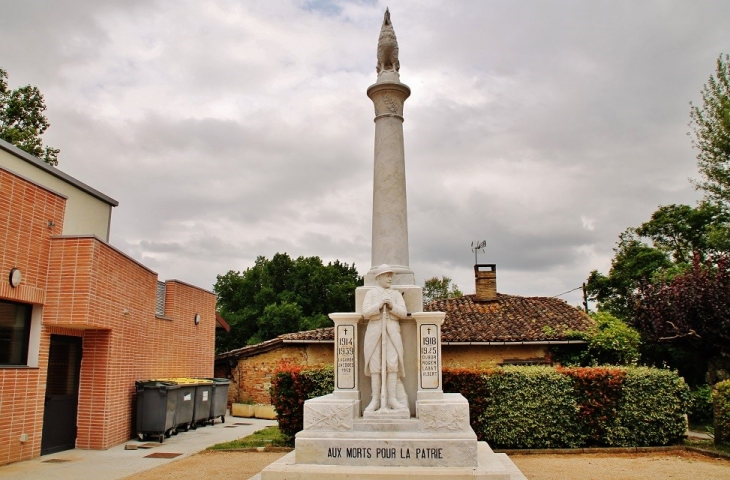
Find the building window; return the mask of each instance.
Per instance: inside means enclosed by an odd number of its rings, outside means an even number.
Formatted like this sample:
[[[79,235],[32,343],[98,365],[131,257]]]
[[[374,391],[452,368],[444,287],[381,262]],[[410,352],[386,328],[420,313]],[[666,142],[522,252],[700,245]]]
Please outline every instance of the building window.
[[[543,357],[536,357],[538,358],[518,359],[507,359],[497,365],[501,366],[524,366],[547,365],[552,365]]]
[[[166,286],[165,282],[157,281],[156,296],[155,316],[164,316],[165,312],[165,306]]]
[[[31,326],[31,317],[32,307],[31,305],[5,301],[0,300],[0,365],[27,365],[28,355],[28,350]]]

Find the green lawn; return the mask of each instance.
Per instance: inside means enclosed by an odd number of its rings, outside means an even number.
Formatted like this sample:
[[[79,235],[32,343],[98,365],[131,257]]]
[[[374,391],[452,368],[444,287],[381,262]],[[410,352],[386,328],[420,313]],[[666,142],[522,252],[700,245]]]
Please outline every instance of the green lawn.
[[[279,430],[278,426],[272,426],[256,432],[244,438],[218,444],[208,447],[208,450],[218,450],[233,449],[250,448],[271,446],[280,447],[290,447],[291,445],[288,440]]]

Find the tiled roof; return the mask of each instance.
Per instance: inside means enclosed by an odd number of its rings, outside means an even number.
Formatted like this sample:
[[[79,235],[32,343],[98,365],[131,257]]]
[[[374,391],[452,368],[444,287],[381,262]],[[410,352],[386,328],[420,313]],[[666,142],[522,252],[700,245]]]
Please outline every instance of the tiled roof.
[[[497,294],[497,300],[490,302],[475,302],[475,295],[466,295],[462,297],[435,301],[424,306],[424,311],[441,311],[447,313],[442,328],[442,342],[464,342],[469,343],[480,342],[536,342],[569,340],[564,333],[569,330],[585,331],[594,324],[593,320],[581,310],[557,298],[541,297],[525,297],[501,294]],[[284,334],[274,339],[255,345],[251,345],[217,355],[217,359],[232,357],[244,358],[276,348],[283,343],[334,342],[334,328],[330,327],[320,329]]]
[[[281,338],[277,337],[254,345],[249,345],[222,353],[216,355],[214,360],[219,360],[227,358],[246,358],[278,348],[279,345],[283,343]]]
[[[475,295],[466,295],[462,297],[435,301],[424,306],[424,311],[439,311],[446,312],[446,318],[442,327],[442,342],[526,342],[566,340],[565,331],[570,330],[584,331],[594,324],[593,320],[582,311],[557,298],[541,297],[525,297],[501,294],[497,294],[497,300],[490,302],[475,302]]]
[[[302,343],[325,342],[334,342],[334,331],[333,327],[319,329],[285,334],[272,339],[253,345],[249,345],[216,355],[216,360],[233,357],[236,358],[245,358],[278,348],[282,343]]]
[[[320,341],[329,342],[334,341],[334,328],[331,327],[286,334],[279,336],[284,342],[316,342]]]

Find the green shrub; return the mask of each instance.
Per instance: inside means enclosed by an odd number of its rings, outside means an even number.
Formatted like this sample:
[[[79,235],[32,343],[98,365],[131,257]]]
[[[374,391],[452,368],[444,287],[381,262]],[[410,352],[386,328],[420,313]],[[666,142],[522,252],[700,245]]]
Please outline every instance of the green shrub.
[[[636,330],[617,318],[607,313],[599,312],[593,316],[596,321],[596,327],[590,331],[588,341],[587,357],[591,359],[592,364],[599,365],[635,365],[639,358],[640,335]]]
[[[691,391],[691,400],[688,412],[689,421],[693,425],[708,425],[712,423],[713,419],[712,386],[704,384],[697,387]]]
[[[615,446],[656,446],[679,442],[683,438],[687,427],[685,417],[690,401],[689,386],[674,371],[641,367],[627,369],[622,391],[622,395],[618,403],[617,416],[614,424],[607,432],[607,437],[611,438]]]
[[[480,427],[484,428],[484,436],[494,448],[549,448],[576,447],[582,444],[581,432],[576,427],[577,408],[571,379],[550,367],[505,367],[484,378],[492,395],[479,421]]]
[[[617,446],[637,446],[664,445],[681,440],[685,432],[685,414],[691,401],[688,387],[675,371],[646,368],[612,367],[555,368],[547,367],[489,367],[480,369],[443,369],[444,391],[462,393],[469,402],[471,424],[479,440],[485,440],[494,448],[553,448],[592,445]],[[312,368],[283,364],[272,377],[272,401],[278,413],[280,430],[291,439],[303,427],[303,403],[307,399],[332,392],[334,373],[332,367]],[[724,397],[726,431],[730,431],[730,382],[726,382]]]
[[[712,395],[714,410],[714,426],[715,442],[717,445],[730,443],[730,379],[716,384],[715,384]]]
[[[580,339],[586,342],[585,346],[567,345],[551,347],[551,353],[554,360],[565,366],[635,365],[639,358],[640,336],[638,332],[621,320],[605,312],[600,312],[591,315],[596,322],[595,326],[584,332],[571,331],[566,333],[570,339]]]

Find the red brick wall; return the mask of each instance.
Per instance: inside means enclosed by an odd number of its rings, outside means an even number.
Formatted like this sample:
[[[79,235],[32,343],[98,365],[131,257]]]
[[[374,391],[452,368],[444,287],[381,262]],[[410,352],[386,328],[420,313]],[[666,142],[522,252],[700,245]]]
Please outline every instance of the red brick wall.
[[[38,367],[0,367],[0,465],[40,456],[47,365],[51,333],[83,337],[83,357],[80,380],[77,447],[104,449],[129,439],[133,433],[134,380],[166,376],[213,376],[215,313],[215,296],[210,292],[176,281],[167,282],[166,318],[155,317],[156,274],[94,237],[51,237],[62,230],[66,199],[0,168],[0,298],[43,306]],[[7,275],[14,266],[23,273],[22,285],[11,289]],[[196,326],[193,321],[195,313],[201,314],[201,323]],[[28,434],[28,442],[20,443],[21,433]],[[56,226],[48,228],[48,220],[52,220]]]
[[[46,286],[46,273],[51,236],[62,231],[65,206],[65,198],[42,188],[0,168],[0,298],[31,303],[43,303],[43,291]],[[13,267],[21,269],[23,279],[21,285],[13,289],[8,282],[8,274]],[[52,229],[47,226],[50,219],[56,224]]]
[[[46,283],[46,271],[52,233],[62,231],[65,205],[65,198],[0,169],[0,299],[39,304],[43,303]],[[50,335],[50,331],[41,333],[41,351],[38,368],[27,368],[0,367],[0,465],[39,456],[40,447],[48,349]],[[21,284],[15,288],[10,287],[8,275],[12,268],[19,268],[23,278]],[[20,436],[24,433],[28,434],[29,441],[21,444]],[[48,228],[48,219],[56,223],[53,228]]]
[[[94,329],[86,331],[83,348],[77,444],[79,448],[107,448],[131,438],[135,380],[164,377],[211,377],[213,373],[215,315],[215,296],[210,292],[176,281],[166,282],[165,318],[154,317],[157,275],[96,238],[62,238],[53,239],[49,274],[47,323]],[[197,312],[201,315],[200,325],[195,325],[194,317]]]
[[[165,318],[170,320],[157,319],[156,328],[152,330],[151,344],[156,346],[161,361],[151,361],[150,366],[150,376],[184,376],[213,377],[215,333],[215,309],[216,299],[213,293],[177,280],[168,280],[166,284]],[[200,323],[195,326],[194,319],[196,313],[201,315]]]

